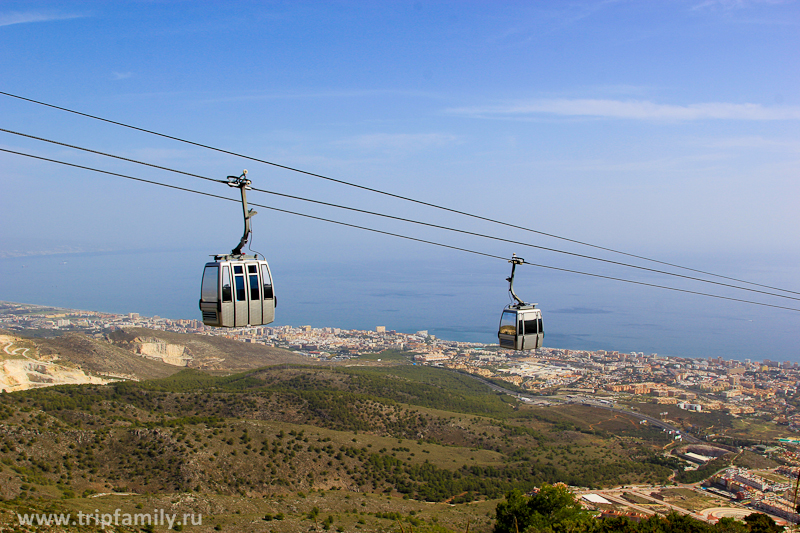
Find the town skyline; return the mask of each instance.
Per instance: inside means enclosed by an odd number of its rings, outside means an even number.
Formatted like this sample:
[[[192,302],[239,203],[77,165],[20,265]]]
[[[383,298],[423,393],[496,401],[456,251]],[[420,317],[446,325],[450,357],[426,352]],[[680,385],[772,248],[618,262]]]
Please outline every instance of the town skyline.
[[[685,357],[606,350],[591,351],[550,348],[518,352],[501,349],[498,345],[440,339],[423,330],[412,333],[402,333],[378,325],[371,330],[353,330],[331,327],[265,325],[239,328],[218,328],[206,326],[198,319],[172,319],[142,316],[138,313],[119,314],[43,307],[10,302],[0,302],[5,307],[0,314],[0,327],[23,330],[28,329],[77,330],[101,338],[118,329],[136,328],[215,336],[289,350],[310,359],[343,362],[364,355],[375,356],[386,351],[413,353],[414,364],[426,364],[464,371],[486,378],[499,379],[536,394],[557,390],[593,395],[651,396],[661,405],[675,405],[691,411],[720,411],[735,415],[770,414],[776,422],[800,432],[800,412],[785,400],[796,393],[800,377],[800,364],[790,361]],[[165,359],[163,353],[143,354],[179,366],[189,365],[190,359]],[[27,311],[23,314],[14,313],[15,309]]]

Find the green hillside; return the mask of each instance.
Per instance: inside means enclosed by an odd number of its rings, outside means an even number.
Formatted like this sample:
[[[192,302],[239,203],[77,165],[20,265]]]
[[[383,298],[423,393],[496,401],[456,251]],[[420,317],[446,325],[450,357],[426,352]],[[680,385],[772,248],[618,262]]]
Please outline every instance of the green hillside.
[[[641,482],[665,482],[671,471],[662,465],[654,451],[664,444],[662,433],[604,411],[582,406],[538,408],[517,405],[511,398],[494,392],[468,376],[437,368],[410,366],[338,369],[282,365],[221,377],[188,368],[163,379],[102,385],[60,386],[0,395],[0,497],[18,504],[50,501],[65,505],[82,505],[82,496],[113,492],[136,493],[119,499],[134,500],[180,494],[210,503],[238,496],[243,501],[276,502],[272,507],[290,521],[298,518],[287,501],[325,492],[340,514],[348,508],[346,497],[362,499],[369,494],[406,505],[407,511],[425,509],[428,501],[441,505],[473,503],[470,509],[483,508],[485,532],[490,525],[485,513],[493,515],[494,501],[513,489],[526,491],[542,484],[559,482],[586,487]]]

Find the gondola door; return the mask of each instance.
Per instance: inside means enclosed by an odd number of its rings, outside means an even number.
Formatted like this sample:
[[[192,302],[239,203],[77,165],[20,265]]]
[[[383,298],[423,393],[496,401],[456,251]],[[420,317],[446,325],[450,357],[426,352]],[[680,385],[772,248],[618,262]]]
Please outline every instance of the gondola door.
[[[274,321],[275,314],[275,310],[277,303],[274,292],[271,275],[267,262],[260,262],[261,276],[261,280],[263,289],[262,296],[262,307],[263,319],[262,324],[268,324]]]
[[[499,341],[499,345],[506,348],[517,349],[517,317],[518,313],[512,309],[505,309],[502,315],[498,335]]]
[[[537,309],[527,309],[519,312],[518,333],[518,349],[523,350],[532,350],[542,348],[544,334],[542,326],[542,321],[541,312]]]
[[[234,313],[233,294],[231,280],[230,265],[227,263],[223,263],[221,269],[220,312],[220,326],[229,327],[235,323]]]
[[[234,327],[242,327],[248,325],[249,311],[249,305],[247,295],[247,286],[244,269],[245,265],[241,262],[232,262],[233,274],[233,291],[235,320]]]
[[[259,279],[259,272],[258,263],[254,262],[246,262],[248,291],[248,313],[249,311],[248,325],[258,325],[262,324],[262,285]]]
[[[221,324],[218,314],[219,297],[218,293],[219,277],[219,265],[212,263],[205,266],[202,280],[201,291],[201,296],[199,304],[204,324],[217,326]]]

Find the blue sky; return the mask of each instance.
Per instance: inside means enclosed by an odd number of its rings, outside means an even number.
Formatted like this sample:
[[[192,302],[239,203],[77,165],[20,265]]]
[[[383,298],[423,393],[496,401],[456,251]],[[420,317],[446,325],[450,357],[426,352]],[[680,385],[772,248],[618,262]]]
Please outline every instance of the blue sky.
[[[0,2],[0,90],[364,185],[566,237],[796,291],[800,240],[800,64],[800,4],[789,1],[693,1],[663,2]],[[237,205],[0,153],[0,298],[193,318],[204,258],[233,248],[241,233]],[[507,264],[500,261],[258,209],[252,245],[271,260],[281,301],[277,322],[348,327],[448,328],[490,340],[506,296]],[[599,347],[681,353],[800,359],[794,340],[799,314],[526,268],[518,281],[522,297],[541,303],[552,344],[597,342]],[[248,170],[254,186],[611,259],[626,259],[531,233],[495,226],[0,96],[0,127],[216,178]],[[450,244],[505,257],[514,252],[533,262],[796,307],[792,301],[672,279],[509,244],[461,236],[253,193],[250,201]],[[226,187],[0,133],[0,147],[230,196]],[[733,325],[736,320],[754,321],[747,329]]]

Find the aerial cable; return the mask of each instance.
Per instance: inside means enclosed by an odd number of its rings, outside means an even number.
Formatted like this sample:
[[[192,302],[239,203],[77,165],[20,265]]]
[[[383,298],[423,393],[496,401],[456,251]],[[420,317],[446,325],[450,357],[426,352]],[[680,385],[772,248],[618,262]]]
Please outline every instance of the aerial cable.
[[[800,298],[778,294],[700,278],[621,262],[557,249],[450,227],[351,207],[258,188],[250,187],[254,191],[292,199],[395,220],[469,235],[533,248],[606,263],[706,283],[782,298],[800,301]],[[220,180],[132,159],[40,137],[11,130],[0,128],[0,132],[4,132],[36,140],[138,164],[187,176],[220,183],[229,183],[225,180]]]
[[[690,290],[592,273],[524,261],[524,264],[541,268],[633,284],[719,299],[784,310],[800,312],[800,308],[795,308],[719,295]],[[422,243],[496,259],[508,262],[506,257],[423,239],[348,223],[260,204],[250,204],[283,213],[348,227]],[[240,203],[240,200],[159,182],[71,163],[2,148],[0,148],[0,152],[4,152],[81,169],[114,176],[182,191],[233,202]]]
[[[203,176],[169,168],[128,158],[91,149],[44,138],[11,130],[0,128],[0,131],[11,134],[53,144],[112,158],[171,172],[185,175],[209,181],[227,184],[228,180],[215,179]]]
[[[344,185],[453,213],[553,238],[642,260],[732,281],[795,294],[800,294],[800,292],[793,291],[700,270],[613,249],[532,229],[490,218],[384,191],[292,167],[223,149],[112,120],[1,91],[2,95],[85,117],[183,143],[238,157]]]
[[[71,167],[124,178],[145,183],[162,186],[169,188],[202,195],[236,202],[240,204],[240,200],[236,200],[226,197],[173,185],[167,184],[114,172],[90,167],[35,155],[7,149],[0,148],[0,152],[4,152],[40,160],[59,164]]]

